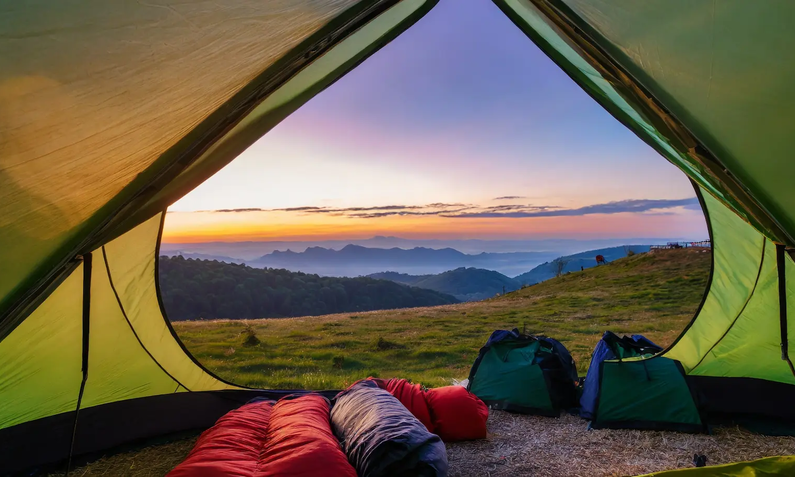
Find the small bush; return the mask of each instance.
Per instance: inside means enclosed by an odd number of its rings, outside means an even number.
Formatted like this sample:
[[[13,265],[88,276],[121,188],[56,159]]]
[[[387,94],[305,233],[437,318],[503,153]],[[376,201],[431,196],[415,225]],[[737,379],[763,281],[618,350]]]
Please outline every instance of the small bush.
[[[242,346],[247,347],[253,347],[259,345],[261,341],[257,338],[255,329],[248,323],[244,323],[244,329],[241,333],[243,338],[242,342]]]
[[[376,341],[375,348],[380,351],[398,349],[404,349],[405,347],[404,345],[384,339],[383,337],[379,337]]]
[[[332,367],[336,369],[342,369],[344,365],[344,356],[340,355],[339,355],[332,357]]]

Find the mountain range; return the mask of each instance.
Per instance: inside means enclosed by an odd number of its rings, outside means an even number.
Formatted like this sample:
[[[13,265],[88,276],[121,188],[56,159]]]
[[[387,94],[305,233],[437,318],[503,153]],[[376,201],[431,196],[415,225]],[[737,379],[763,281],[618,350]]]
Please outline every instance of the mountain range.
[[[556,276],[557,270],[554,262],[550,261],[539,265],[529,271],[512,278],[492,270],[463,267],[437,274],[423,275],[413,275],[391,271],[369,274],[369,278],[387,280],[414,287],[424,288],[451,295],[462,301],[475,301],[493,297],[499,293],[504,293],[516,290],[523,286],[536,284]],[[563,273],[578,271],[596,266],[595,255],[602,255],[609,262],[626,256],[630,253],[643,253],[649,251],[650,245],[628,245],[624,246],[599,249],[556,258],[564,262]]]
[[[650,249],[650,245],[627,245],[595,249],[563,256],[550,252],[520,252],[467,254],[449,247],[438,249],[419,247],[405,249],[396,247],[390,248],[365,247],[358,245],[348,244],[338,250],[316,246],[309,247],[301,252],[276,250],[254,259],[244,260],[228,256],[208,254],[199,252],[172,251],[173,256],[238,264],[243,263],[249,267],[265,269],[282,269],[327,277],[354,277],[365,276],[434,291],[452,296],[461,301],[475,301],[492,297],[499,293],[514,291],[524,285],[532,285],[554,277],[557,272],[556,260],[562,260],[564,264],[563,273],[579,270],[596,266],[595,255],[603,255],[608,262],[623,257],[629,252],[642,253]]]
[[[466,254],[451,248],[434,249],[422,247],[408,249],[394,248],[370,248],[349,244],[339,250],[317,247],[309,247],[304,252],[282,251],[275,251],[254,260],[247,260],[245,264],[258,268],[283,268],[296,272],[316,274],[324,276],[351,277],[373,274],[387,270],[414,275],[436,274],[463,267],[472,267],[496,271],[508,275],[514,275],[530,269],[543,262],[555,258],[557,254],[546,252],[523,252]]]
[[[620,238],[598,239],[497,239],[493,240],[481,239],[415,239],[391,236],[375,236],[370,238],[358,239],[301,241],[245,241],[227,242],[171,243],[164,241],[161,245],[161,254],[169,256],[191,254],[202,254],[206,256],[223,257],[243,262],[253,260],[276,251],[287,251],[302,252],[311,247],[321,247],[338,251],[347,245],[356,245],[372,248],[396,248],[409,249],[417,247],[438,249],[452,248],[466,254],[524,252],[546,252],[556,256],[569,255],[588,250],[619,246],[629,243],[663,244],[673,241],[695,240],[699,238],[672,237],[662,238]]]

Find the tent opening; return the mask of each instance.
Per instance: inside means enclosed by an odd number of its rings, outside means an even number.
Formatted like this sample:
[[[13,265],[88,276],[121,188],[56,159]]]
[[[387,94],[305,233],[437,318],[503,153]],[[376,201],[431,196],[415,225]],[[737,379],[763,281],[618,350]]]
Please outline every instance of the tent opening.
[[[580,373],[585,375],[593,348],[604,330],[645,335],[664,345],[672,343],[695,314],[707,287],[711,263],[710,247],[688,245],[710,239],[699,201],[689,180],[591,100],[491,4],[472,2],[463,12],[446,3],[289,116],[219,172],[171,206],[166,215],[159,254],[159,286],[165,314],[188,350],[207,368],[225,380],[250,387],[272,389],[340,389],[366,376],[405,377],[432,387],[466,379],[479,350],[493,330],[514,328],[559,339],[572,350]],[[541,282],[567,293],[559,299],[531,303]],[[667,244],[682,242],[688,249],[666,250]],[[555,285],[548,280],[561,274],[566,282]]]

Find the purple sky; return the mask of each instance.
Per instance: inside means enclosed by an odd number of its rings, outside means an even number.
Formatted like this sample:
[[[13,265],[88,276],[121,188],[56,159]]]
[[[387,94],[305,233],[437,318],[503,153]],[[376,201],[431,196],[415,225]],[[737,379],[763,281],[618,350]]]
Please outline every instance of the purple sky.
[[[408,31],[292,115],[222,171],[173,206],[172,211],[254,208],[325,207],[422,206],[434,203],[463,203],[484,208],[495,205],[494,197],[521,196],[506,204],[583,210],[615,201],[646,200],[660,207],[637,211],[637,229],[619,227],[625,236],[649,236],[648,224],[653,223],[672,237],[707,237],[701,211],[675,204],[695,195],[687,178],[602,109],[539,50],[489,0],[442,0],[437,7]],[[287,212],[250,212],[263,224],[300,220],[279,218]],[[528,237],[540,231],[524,220]],[[604,224],[623,212],[605,215]],[[538,226],[548,232],[549,224],[538,222]],[[367,220],[342,216],[338,220]]]

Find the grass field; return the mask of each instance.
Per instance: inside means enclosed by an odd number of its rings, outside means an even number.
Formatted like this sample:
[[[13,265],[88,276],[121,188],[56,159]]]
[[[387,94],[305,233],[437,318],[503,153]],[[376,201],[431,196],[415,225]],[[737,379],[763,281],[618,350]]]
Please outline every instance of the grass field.
[[[208,368],[229,381],[253,387],[277,389],[341,389],[360,378],[371,376],[408,378],[431,387],[449,384],[451,379],[465,379],[479,349],[493,330],[517,327],[531,333],[544,334],[562,341],[572,353],[581,375],[587,370],[592,350],[604,330],[620,333],[641,333],[661,345],[669,345],[691,319],[705,291],[711,260],[709,251],[702,249],[680,249],[635,255],[606,265],[570,274],[490,300],[435,307],[295,318],[236,321],[223,320],[174,323],[174,327],[190,351]]]

